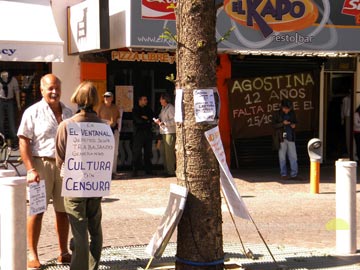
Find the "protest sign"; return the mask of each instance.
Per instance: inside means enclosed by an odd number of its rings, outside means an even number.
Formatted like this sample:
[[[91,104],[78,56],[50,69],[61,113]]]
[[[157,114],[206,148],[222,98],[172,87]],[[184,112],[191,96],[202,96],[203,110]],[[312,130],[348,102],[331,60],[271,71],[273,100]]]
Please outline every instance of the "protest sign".
[[[168,242],[170,239],[175,229],[178,224],[183,213],[188,192],[188,190],[184,187],[172,184],[170,186],[170,196],[167,207],[160,223],[156,232],[153,236],[145,251],[151,256],[156,258],[160,258],[164,251]]]
[[[71,197],[100,197],[110,194],[110,188],[114,150],[114,138],[110,126],[103,123],[78,122],[80,123],[68,123],[67,132],[67,138],[66,153],[64,165],[64,174],[62,190],[62,196]]]
[[[250,219],[249,213],[244,202],[241,197],[237,189],[236,185],[226,162],[226,157],[225,153],[221,139],[220,132],[218,126],[212,129],[205,132],[206,139],[207,139],[220,165],[220,176],[221,188],[226,200],[228,203],[231,213],[241,218],[246,219]]]
[[[46,198],[45,180],[41,180],[38,182],[33,182],[29,184],[29,214],[30,216],[45,212],[47,207]]]

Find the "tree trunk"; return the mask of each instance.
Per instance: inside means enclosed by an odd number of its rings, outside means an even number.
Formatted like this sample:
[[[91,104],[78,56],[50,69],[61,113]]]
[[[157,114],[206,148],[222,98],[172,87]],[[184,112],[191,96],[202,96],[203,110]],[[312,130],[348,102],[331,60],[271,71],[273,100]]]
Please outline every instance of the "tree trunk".
[[[215,37],[216,16],[215,1],[201,0],[178,0],[176,10],[177,46],[177,89],[183,89],[183,123],[177,125],[176,141],[177,165],[177,176],[179,184],[188,188],[189,192],[184,213],[178,227],[177,256],[176,270],[183,270],[208,269],[214,270],[223,269],[223,263],[210,266],[191,266],[191,262],[208,263],[224,259],[222,233],[221,201],[219,177],[219,165],[203,133],[215,126],[213,125],[195,122],[193,95],[193,91],[197,89],[216,88],[216,70],[217,48]]]

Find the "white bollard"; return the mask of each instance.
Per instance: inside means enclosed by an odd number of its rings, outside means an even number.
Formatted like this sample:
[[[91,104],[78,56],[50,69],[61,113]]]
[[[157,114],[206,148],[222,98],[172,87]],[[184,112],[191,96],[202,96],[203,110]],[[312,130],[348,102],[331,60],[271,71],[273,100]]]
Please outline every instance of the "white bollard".
[[[336,252],[339,254],[355,254],[357,250],[356,243],[356,184],[357,176],[356,171],[357,163],[353,161],[348,161],[338,160],[336,163],[336,222],[337,226],[336,231]]]
[[[16,174],[15,170],[1,169],[0,170],[0,179],[4,177],[8,177],[15,176]],[[1,213],[0,215],[0,238],[1,236]],[[1,260],[1,244],[0,246],[0,262]],[[0,240],[1,242],[1,237]],[[0,264],[1,266],[1,262]]]
[[[26,219],[27,215],[26,210],[26,177],[6,177],[0,179],[0,204],[1,226],[1,269],[14,270],[26,269],[27,265],[26,232]]]
[[[16,175],[16,174],[15,170],[1,169],[0,170],[0,178],[7,177],[11,177]]]

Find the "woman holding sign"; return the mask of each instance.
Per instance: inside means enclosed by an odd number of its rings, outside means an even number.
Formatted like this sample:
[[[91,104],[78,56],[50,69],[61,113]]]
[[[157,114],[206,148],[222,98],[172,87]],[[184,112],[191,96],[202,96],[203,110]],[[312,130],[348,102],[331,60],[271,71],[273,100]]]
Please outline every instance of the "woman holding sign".
[[[61,170],[63,181],[62,193],[65,201],[65,210],[68,215],[73,235],[73,253],[70,268],[72,270],[87,269],[91,270],[98,269],[101,253],[103,240],[101,222],[102,215],[101,204],[101,197],[109,193],[109,190],[111,178],[114,140],[112,132],[109,126],[101,120],[93,109],[99,102],[96,87],[90,82],[83,82],[77,88],[71,98],[71,102],[78,104],[79,111],[71,118],[61,123],[56,136],[56,164]],[[100,158],[94,155],[105,155]],[[89,244],[88,233],[90,234],[90,242]],[[100,150],[105,148],[111,151]]]

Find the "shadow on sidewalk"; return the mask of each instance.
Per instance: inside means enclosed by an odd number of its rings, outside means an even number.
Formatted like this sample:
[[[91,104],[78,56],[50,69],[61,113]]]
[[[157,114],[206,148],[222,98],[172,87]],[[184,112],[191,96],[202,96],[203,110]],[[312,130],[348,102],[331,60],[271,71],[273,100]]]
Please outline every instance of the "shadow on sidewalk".
[[[264,262],[245,263],[241,264],[244,269],[251,270],[266,270],[285,269],[289,270],[294,269],[330,269],[334,270],[337,269],[341,270],[348,269],[360,269],[360,263],[356,263],[360,261],[360,255],[350,256],[337,257],[329,255],[325,255],[323,256],[289,257],[285,257],[283,261],[278,261],[277,265],[274,262]]]
[[[302,183],[307,184],[310,180],[310,167],[299,167],[299,174],[300,180],[282,180],[280,176],[278,168],[248,168],[232,169],[231,172],[234,178],[237,178],[249,182],[277,182],[285,184],[297,184]],[[335,166],[327,165],[325,166],[320,166],[320,183],[335,183]]]
[[[307,249],[293,247],[275,246],[269,246],[278,264],[274,262],[263,245],[257,244],[249,246],[257,260],[248,259],[243,254],[233,251],[241,250],[240,244],[232,243],[224,244],[225,262],[243,268],[230,268],[233,269],[261,270],[276,270],[280,266],[284,266],[286,270],[297,269],[330,269],[334,270],[355,269],[360,269],[360,254],[349,256],[335,256],[329,255],[328,251],[323,250]],[[99,270],[105,269],[112,270],[140,270],[145,268],[150,258],[144,251],[147,246],[126,246],[124,247],[107,247],[103,249]],[[176,251],[176,243],[169,243],[161,259],[155,259],[149,269],[156,269],[155,267],[168,265],[170,266],[174,264]],[[47,263],[42,269],[55,269],[69,269],[69,266],[60,266],[55,264],[55,259]],[[170,267],[162,269],[174,269]]]

